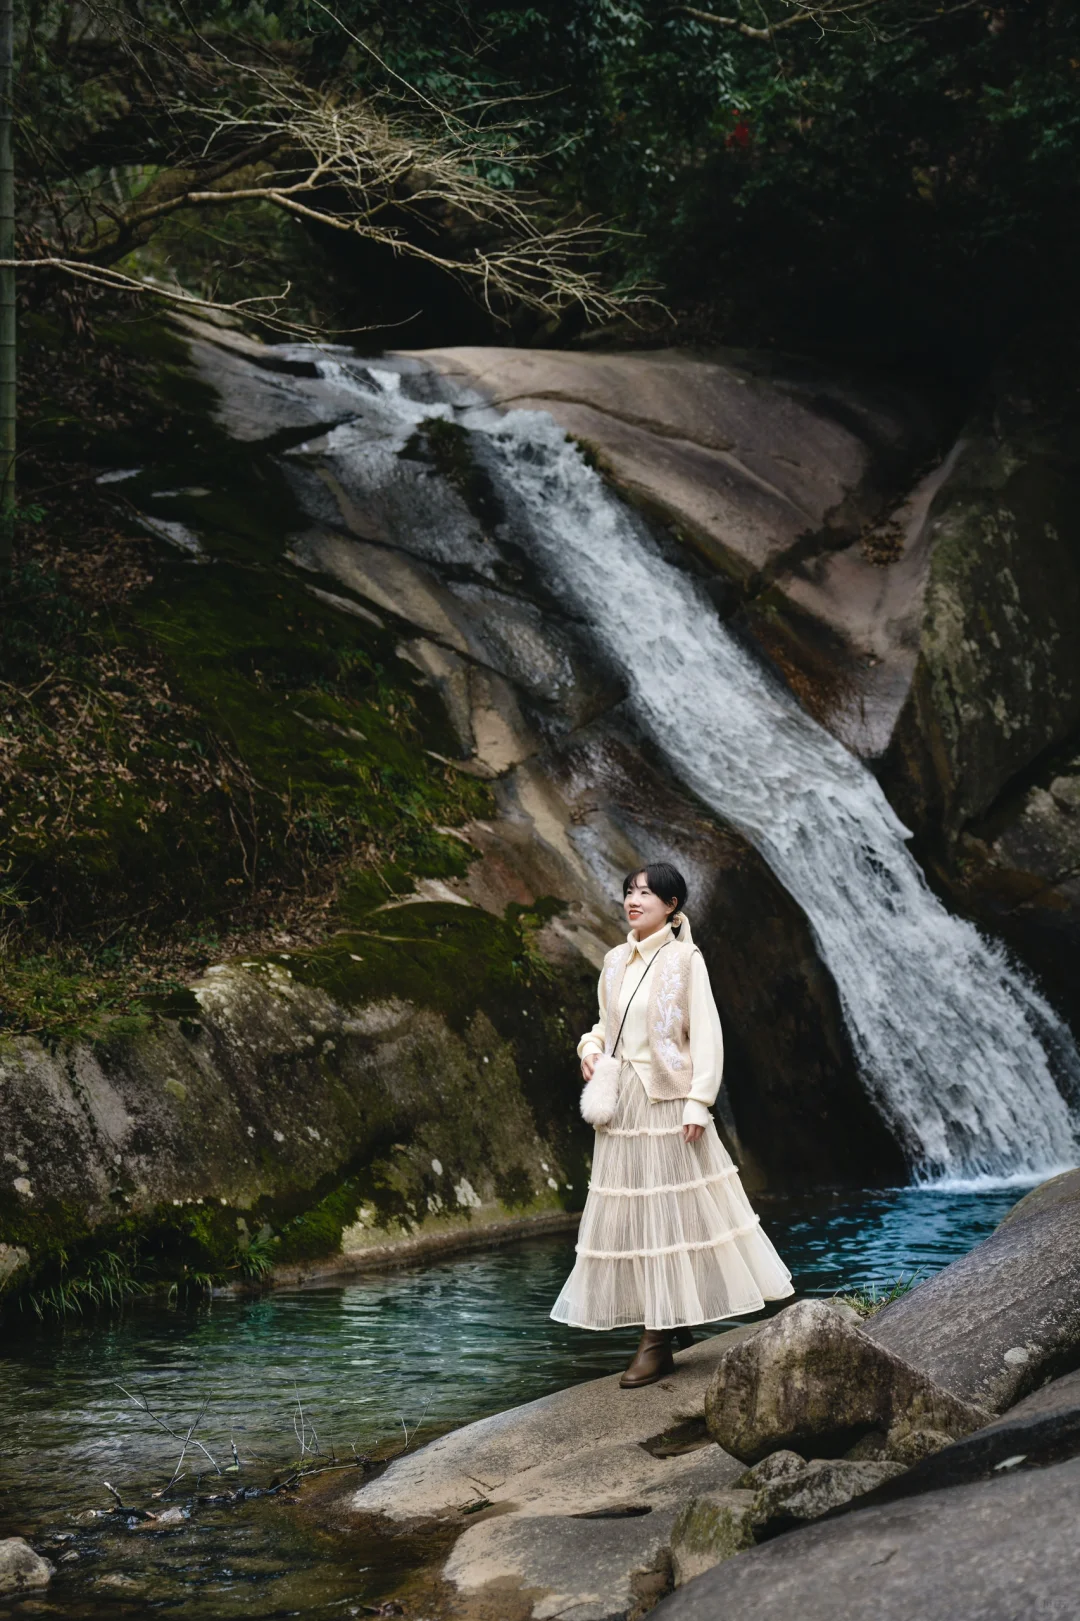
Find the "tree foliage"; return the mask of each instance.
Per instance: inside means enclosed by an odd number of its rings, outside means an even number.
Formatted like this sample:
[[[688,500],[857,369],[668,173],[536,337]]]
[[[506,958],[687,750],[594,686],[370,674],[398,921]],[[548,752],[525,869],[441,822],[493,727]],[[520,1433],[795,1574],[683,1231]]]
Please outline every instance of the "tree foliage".
[[[51,242],[102,257],[112,219],[149,192],[167,202],[194,179],[197,191],[227,190],[249,165],[282,163],[258,154],[267,129],[240,132],[238,122],[270,85],[286,86],[311,108],[363,110],[410,138],[459,148],[463,173],[485,196],[483,221],[445,195],[416,201],[400,177],[379,197],[379,227],[408,245],[459,261],[515,236],[513,214],[520,201],[542,235],[556,219],[599,217],[618,224],[603,265],[613,286],[656,277],[681,311],[703,310],[705,327],[728,338],[868,345],[881,354],[945,349],[957,360],[992,345],[1028,311],[1064,297],[1077,267],[1076,205],[1080,150],[1080,15],[1064,0],[1007,0],[1000,6],[920,0],[855,0],[851,6],[799,7],[784,0],[725,0],[721,6],[674,6],[659,0],[555,0],[543,7],[509,0],[339,0],[257,0],[247,5],[165,0],[20,0],[23,172],[35,182],[34,222]],[[337,170],[321,201],[347,215],[357,199]],[[415,300],[417,283],[404,276],[404,302]]]

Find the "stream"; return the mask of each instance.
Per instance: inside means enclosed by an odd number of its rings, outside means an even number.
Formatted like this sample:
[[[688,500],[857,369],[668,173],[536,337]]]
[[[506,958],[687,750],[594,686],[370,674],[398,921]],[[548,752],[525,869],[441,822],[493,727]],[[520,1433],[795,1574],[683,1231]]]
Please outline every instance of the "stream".
[[[572,1262],[573,1238],[549,1237],[303,1291],[282,1291],[254,1299],[222,1299],[188,1311],[139,1304],[122,1314],[10,1332],[0,1368],[0,1535],[25,1535],[58,1566],[47,1594],[0,1604],[0,1616],[61,1615],[74,1618],[158,1613],[187,1620],[359,1615],[384,1601],[430,1550],[420,1539],[375,1540],[334,1527],[324,1499],[305,1505],[310,1489],[229,1507],[195,1504],[190,1516],[156,1531],[111,1513],[107,1480],[131,1507],[146,1507],[171,1474],[181,1448],[137,1409],[138,1396],[182,1434],[207,1402],[197,1435],[224,1468],[236,1443],[240,1482],[265,1487],[298,1456],[298,1425],[321,1459],[391,1455],[448,1429],[625,1365],[637,1333],[590,1334],[556,1325],[546,1315]],[[763,1202],[764,1223],[792,1270],[800,1295],[889,1286],[900,1276],[922,1277],[938,1269],[988,1235],[1022,1190],[1016,1187],[964,1192],[913,1188]],[[196,1497],[235,1487],[236,1473],[219,1482],[206,1458],[192,1457],[170,1502],[184,1511]],[[314,1483],[342,1495],[362,1478],[353,1466]]]

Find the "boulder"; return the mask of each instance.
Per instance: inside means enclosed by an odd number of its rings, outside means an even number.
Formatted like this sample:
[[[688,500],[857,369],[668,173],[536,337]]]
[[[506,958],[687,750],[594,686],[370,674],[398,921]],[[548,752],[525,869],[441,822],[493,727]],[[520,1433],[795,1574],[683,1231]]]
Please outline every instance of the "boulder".
[[[842,1459],[814,1459],[796,1474],[766,1482],[755,1495],[752,1516],[759,1538],[788,1529],[792,1524],[818,1518],[834,1509],[874,1490],[905,1471],[902,1463],[886,1461],[853,1461]]]
[[[659,1512],[598,1518],[578,1518],[535,1516],[492,1519],[471,1528],[457,1543],[444,1568],[445,1579],[452,1585],[463,1613],[514,1621],[638,1621],[671,1586],[670,1540],[676,1509]]]
[[[932,1379],[878,1344],[822,1302],[807,1300],[786,1308],[752,1335],[723,1352],[706,1394],[705,1411],[709,1431],[724,1449],[752,1464],[776,1448],[799,1447],[839,1455],[868,1431],[883,1430],[895,1438],[908,1429],[933,1428],[954,1436],[964,1435],[987,1421],[988,1414],[937,1385]]]
[[[914,1466],[875,1492],[874,1500],[893,1500],[930,1491],[994,1478],[1017,1469],[1028,1470],[1080,1455],[1080,1370],[1049,1383],[1016,1405],[1001,1418],[969,1436],[911,1460]]]
[[[47,1586],[53,1573],[53,1565],[37,1554],[23,1538],[13,1537],[0,1540],[0,1595],[16,1595]]]
[[[715,1621],[726,1616],[742,1621],[775,1621],[793,1613],[804,1621],[950,1621],[966,1616],[984,1621],[1016,1621],[1020,1617],[1069,1617],[1076,1612],[1076,1504],[1080,1488],[1080,1460],[897,1502],[867,1506],[794,1531],[726,1561],[663,1601],[654,1612],[657,1621]]]
[[[768,1484],[792,1479],[802,1473],[806,1466],[806,1460],[794,1451],[782,1449],[770,1453],[740,1476],[734,1485],[739,1489],[757,1491]]]
[[[1037,1190],[983,1243],[868,1319],[863,1335],[907,1362],[964,1401],[1001,1413],[1050,1376],[1080,1364],[1080,1198],[1071,1197],[1077,1180],[1058,1180],[1053,1192]]]
[[[670,1545],[674,1586],[679,1587],[726,1559],[754,1545],[754,1507],[756,1495],[753,1491],[733,1489],[696,1496],[691,1499],[680,1512],[672,1528]]]
[[[522,1408],[514,1415],[522,1444],[517,1460],[520,1467],[496,1485],[487,1486],[484,1498],[468,1504],[458,1522],[464,1527],[442,1571],[465,1605],[490,1605],[501,1621],[516,1617],[572,1616],[587,1621],[608,1621],[641,1615],[670,1584],[670,1538],[675,1521],[686,1501],[722,1495],[741,1466],[712,1443],[670,1454],[642,1440],[598,1441],[594,1402],[604,1408],[607,1391],[594,1388],[573,1402],[574,1391],[561,1392],[564,1419],[575,1408],[581,1421],[579,1443],[591,1432],[593,1441],[559,1453],[558,1427],[550,1427],[551,1407],[540,1421],[550,1440],[549,1458],[528,1466],[541,1430],[534,1428],[538,1415]],[[623,1426],[640,1429],[649,1415],[624,1399]],[[482,1452],[475,1454],[479,1467],[491,1469]],[[615,1380],[597,1382],[617,1391]],[[354,1501],[363,1507],[365,1492]]]
[[[999,1224],[998,1230],[1037,1212],[1048,1213],[1071,1204],[1080,1204],[1080,1169],[1063,1172],[1041,1183],[1013,1205]]]

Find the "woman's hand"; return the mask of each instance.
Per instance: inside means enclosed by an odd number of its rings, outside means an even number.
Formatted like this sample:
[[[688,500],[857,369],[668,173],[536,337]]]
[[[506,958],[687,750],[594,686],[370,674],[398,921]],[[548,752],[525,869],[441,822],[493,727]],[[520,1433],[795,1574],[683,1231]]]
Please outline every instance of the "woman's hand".
[[[581,1071],[584,1081],[587,1082],[591,1079],[594,1069],[600,1055],[595,1052],[589,1052],[581,1059]]]
[[[684,1143],[691,1144],[699,1140],[703,1134],[705,1129],[702,1125],[696,1124],[684,1124],[682,1128],[682,1132]]]

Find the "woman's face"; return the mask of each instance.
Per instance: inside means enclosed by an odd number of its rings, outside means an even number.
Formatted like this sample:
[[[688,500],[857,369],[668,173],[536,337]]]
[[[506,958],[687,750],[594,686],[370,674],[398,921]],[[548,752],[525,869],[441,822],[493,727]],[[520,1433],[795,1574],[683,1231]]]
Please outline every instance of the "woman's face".
[[[635,875],[626,893],[623,904],[630,927],[639,939],[644,939],[662,927],[675,910],[673,899],[665,900],[655,894],[648,886],[644,872]]]

